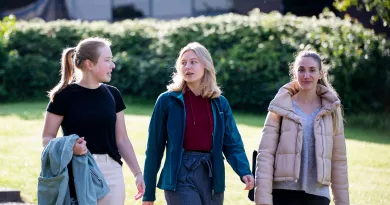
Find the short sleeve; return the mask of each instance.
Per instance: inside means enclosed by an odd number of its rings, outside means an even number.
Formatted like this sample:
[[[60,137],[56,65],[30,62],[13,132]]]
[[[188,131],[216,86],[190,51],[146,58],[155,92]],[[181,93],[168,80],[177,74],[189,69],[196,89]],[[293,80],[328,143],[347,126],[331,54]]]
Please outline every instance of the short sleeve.
[[[66,94],[64,93],[60,91],[61,92],[56,93],[54,97],[53,101],[50,101],[47,107],[46,111],[54,114],[64,116],[66,112],[66,106],[67,104],[66,99],[67,99],[64,95]]]
[[[116,113],[120,112],[121,111],[126,109],[126,107],[124,101],[120,92],[117,88],[112,86],[108,86],[115,99],[116,105]]]

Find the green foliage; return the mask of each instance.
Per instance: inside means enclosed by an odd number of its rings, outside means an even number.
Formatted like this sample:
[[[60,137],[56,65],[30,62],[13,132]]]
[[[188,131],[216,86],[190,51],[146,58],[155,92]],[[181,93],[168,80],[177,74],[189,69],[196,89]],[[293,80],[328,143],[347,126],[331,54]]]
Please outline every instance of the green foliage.
[[[268,105],[280,87],[289,81],[288,68],[298,50],[311,49],[318,51],[324,59],[325,66],[328,67],[332,83],[339,93],[346,112],[383,111],[390,111],[390,45],[383,36],[375,35],[372,30],[365,29],[362,25],[339,19],[333,13],[325,12],[318,18],[299,17],[292,15],[283,16],[279,13],[264,14],[255,10],[248,16],[229,14],[212,17],[201,17],[171,21],[139,20],[128,20],[111,24],[104,22],[61,21],[47,22],[36,20],[26,22],[18,21],[8,34],[6,43],[0,43],[0,57],[6,59],[0,70],[0,100],[18,100],[44,96],[59,80],[60,54],[64,48],[76,45],[81,39],[92,36],[106,37],[112,41],[112,48],[116,65],[111,84],[117,86],[124,94],[142,97],[148,99],[156,99],[159,93],[164,92],[173,72],[176,58],[181,48],[190,42],[197,41],[206,46],[212,55],[217,73],[217,79],[232,107],[258,112],[265,112]]]
[[[337,9],[341,11],[345,11],[349,8],[355,6],[359,8],[360,9],[364,9],[368,12],[373,12],[374,14],[371,18],[372,22],[376,22],[379,18],[383,21],[383,25],[389,27],[390,19],[390,1],[388,0],[366,0],[362,1],[356,0],[335,0],[334,5]]]
[[[0,68],[0,98],[1,100],[1,96],[5,96],[7,93],[6,89],[5,91],[6,84],[5,80],[7,76],[6,75],[6,68],[8,64],[8,54],[6,46],[6,45],[8,41],[10,31],[11,32],[15,25],[16,21],[15,16],[11,15],[10,16],[4,17],[2,21],[0,21],[0,63],[1,61]]]
[[[8,37],[9,32],[13,29],[16,22],[16,20],[15,16],[11,15],[9,16],[4,17],[2,21],[0,21],[0,41],[4,43],[5,43]]]

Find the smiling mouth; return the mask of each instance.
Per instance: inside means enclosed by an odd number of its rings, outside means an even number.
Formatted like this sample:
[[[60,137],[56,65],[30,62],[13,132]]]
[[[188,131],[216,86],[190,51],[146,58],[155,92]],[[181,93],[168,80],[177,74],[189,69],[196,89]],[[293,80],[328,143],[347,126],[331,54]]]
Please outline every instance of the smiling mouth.
[[[184,75],[189,76],[190,76],[194,74],[195,73],[187,73]]]

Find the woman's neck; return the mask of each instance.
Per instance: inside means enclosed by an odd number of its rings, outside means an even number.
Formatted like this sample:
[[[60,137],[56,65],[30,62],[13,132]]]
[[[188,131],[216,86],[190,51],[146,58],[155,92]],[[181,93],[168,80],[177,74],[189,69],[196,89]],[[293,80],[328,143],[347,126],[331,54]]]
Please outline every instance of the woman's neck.
[[[305,91],[301,90],[294,96],[294,100],[298,101],[303,104],[318,104],[320,102],[320,98],[317,94],[315,89],[311,89],[313,90]]]
[[[187,87],[195,94],[193,95],[199,96],[201,93],[200,83],[187,83]]]
[[[80,81],[76,82],[79,85],[86,88],[91,89],[95,89],[99,87],[100,85],[100,83],[95,81],[96,80],[93,80],[86,78],[83,77]]]

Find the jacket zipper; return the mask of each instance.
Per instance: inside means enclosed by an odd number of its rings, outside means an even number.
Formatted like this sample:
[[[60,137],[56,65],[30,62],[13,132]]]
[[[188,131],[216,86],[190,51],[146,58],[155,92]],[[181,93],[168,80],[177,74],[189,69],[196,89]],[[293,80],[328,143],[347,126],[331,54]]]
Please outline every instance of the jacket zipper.
[[[211,98],[210,100],[210,104],[212,109],[213,119],[214,123],[213,124],[212,138],[213,147],[210,152],[212,157],[213,155],[213,149],[215,144],[215,140],[214,142],[215,139],[214,136],[215,128],[217,125],[216,126],[216,121],[214,117],[214,113],[215,113],[213,108],[213,104]],[[213,176],[212,185],[212,199],[213,199],[215,194],[214,185],[214,178]],[[219,113],[220,113],[218,109],[217,111]],[[212,159],[213,161],[213,156]]]
[[[90,168],[89,169],[92,175],[94,175],[101,183],[102,181],[102,179],[98,176],[96,172],[92,170],[94,169]]]
[[[325,167],[326,163],[325,162],[325,156],[326,146],[324,138],[324,128],[323,121],[319,118],[318,118],[320,122],[319,123],[319,124],[321,128],[321,134],[323,149],[322,158],[323,166],[323,170],[322,183],[324,183],[325,179],[325,169],[326,171]]]

